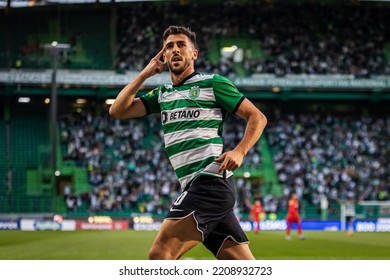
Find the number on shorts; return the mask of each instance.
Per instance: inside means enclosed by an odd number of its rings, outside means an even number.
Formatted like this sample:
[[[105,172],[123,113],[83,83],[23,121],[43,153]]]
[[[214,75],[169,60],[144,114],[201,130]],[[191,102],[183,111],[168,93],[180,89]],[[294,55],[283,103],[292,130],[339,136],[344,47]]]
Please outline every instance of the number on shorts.
[[[186,191],[182,193],[176,200],[173,204],[176,206],[180,205],[184,199],[187,194],[187,191]]]

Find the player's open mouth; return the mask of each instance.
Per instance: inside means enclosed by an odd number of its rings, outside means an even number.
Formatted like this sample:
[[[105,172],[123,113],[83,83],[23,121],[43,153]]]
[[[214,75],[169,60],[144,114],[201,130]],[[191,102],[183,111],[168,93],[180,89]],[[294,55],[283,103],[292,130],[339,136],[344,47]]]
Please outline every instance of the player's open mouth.
[[[181,61],[181,57],[177,56],[173,57],[172,60],[173,62],[177,61]]]

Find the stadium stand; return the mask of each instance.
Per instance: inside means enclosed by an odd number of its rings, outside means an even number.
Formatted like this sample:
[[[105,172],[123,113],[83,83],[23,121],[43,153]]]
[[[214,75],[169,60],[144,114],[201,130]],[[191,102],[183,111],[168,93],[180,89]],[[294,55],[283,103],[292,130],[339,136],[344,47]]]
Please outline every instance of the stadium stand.
[[[390,163],[387,155],[390,151],[386,139],[389,139],[389,117],[372,113],[330,113],[325,112],[299,113],[295,112],[286,114],[282,117],[281,112],[276,110],[274,115],[270,115],[271,119],[279,120],[276,126],[271,122],[267,130],[266,136],[273,150],[275,167],[280,183],[283,187],[283,195],[281,199],[281,205],[286,204],[288,195],[292,191],[297,191],[300,196],[306,202],[306,208],[313,206],[320,208],[321,199],[325,196],[333,212],[337,207],[337,200],[352,197],[358,200],[389,200],[389,178],[387,170]]]
[[[74,160],[78,166],[86,167],[89,172],[89,182],[93,190],[87,196],[83,195],[83,203],[88,204],[93,211],[105,210],[112,211],[142,209],[146,207],[155,211],[158,206],[159,194],[166,197],[177,188],[176,182],[172,183],[168,178],[175,178],[165,155],[161,150],[161,143],[154,143],[154,137],[159,134],[157,118],[152,118],[147,121],[119,121],[110,118],[106,115],[97,117],[90,114],[70,114],[62,117],[61,124],[62,145],[66,147],[65,160]],[[134,174],[144,174],[138,177]],[[164,184],[167,180],[171,184]]]
[[[1,130],[0,137],[0,153],[3,157],[4,158],[4,162],[6,161],[7,151],[7,146],[6,133],[5,133],[7,130],[5,121],[1,120],[0,123],[0,132]],[[1,164],[0,167],[0,176],[1,180],[0,189],[0,194],[3,194],[7,192],[7,186],[8,188],[7,179],[7,165],[5,164]]]
[[[295,191],[307,201],[315,205],[319,205],[321,195],[326,194],[329,200],[334,201],[341,198],[353,197],[362,200],[389,200],[388,185],[389,176],[387,168],[390,164],[389,158],[390,150],[388,144],[390,128],[390,118],[367,115],[338,115],[314,113],[310,114],[300,113],[288,114],[284,118],[280,118],[280,112],[276,112],[273,118],[278,120],[277,124],[271,124],[267,131],[267,138],[274,152],[275,167],[279,177],[279,182],[283,185],[285,195]]]
[[[194,4],[189,7],[171,4],[156,5],[144,3],[132,6],[128,9],[121,9],[118,14],[118,58],[117,67],[121,70],[139,70],[161,46],[160,37],[165,27],[173,23],[191,26],[199,35],[200,52],[198,62],[198,70],[219,73],[226,76],[239,75],[235,69],[233,60],[228,58],[222,59],[215,55],[215,46],[230,46],[234,44],[244,49],[243,68],[247,76],[257,73],[268,73],[283,76],[287,74],[352,74],[358,77],[390,73],[390,64],[386,57],[386,44],[389,40],[389,34],[385,27],[389,25],[389,7],[383,6],[305,4],[301,5],[285,4],[271,5],[261,2],[255,2],[240,4],[229,0],[221,4],[211,4],[206,7],[201,4]],[[204,13],[205,9],[219,11],[211,17]],[[162,15],[152,23],[147,20],[156,14]],[[138,26],[148,26],[140,31]],[[131,34],[137,34],[135,41]]]
[[[20,111],[16,112],[10,122],[10,157],[13,170],[13,184],[15,187],[13,190],[14,193],[26,193],[26,171],[26,170],[37,166],[46,159],[40,159],[39,150],[40,147],[48,145],[49,133],[48,123],[45,117],[41,116],[27,114]]]
[[[86,167],[89,172],[89,182],[92,187],[91,193],[76,196],[70,192],[71,199],[66,198],[70,205],[77,205],[77,198],[81,199],[78,204],[87,204],[89,209],[95,211],[142,211],[162,213],[170,207],[170,203],[175,199],[180,189],[175,175],[166,156],[161,136],[159,118],[151,115],[147,120],[135,120],[121,121],[110,118],[106,115],[100,116],[80,113],[82,114],[65,114],[61,119],[61,138],[65,160],[74,160],[78,166]],[[233,124],[227,127],[224,136],[229,148],[238,143],[238,139],[242,137],[244,126],[238,119],[234,117]],[[261,157],[259,148],[255,147],[247,156],[243,165],[245,170],[255,170],[261,167]],[[243,198],[250,199],[251,193],[248,197]]]
[[[378,5],[267,4],[259,1],[243,5],[232,1],[212,1],[212,3],[192,3],[185,5],[172,2],[119,4],[112,6],[101,4],[82,7],[60,7],[57,15],[49,6],[32,10],[13,10],[7,15],[0,15],[5,22],[15,22],[11,29],[7,23],[0,28],[0,67],[11,71],[26,70],[23,77],[43,75],[50,77],[51,60],[38,45],[55,40],[69,42],[73,51],[61,58],[60,67],[66,69],[75,83],[64,84],[59,88],[61,113],[59,124],[59,162],[63,177],[68,177],[57,191],[51,184],[44,185],[46,158],[49,133],[47,115],[18,108],[19,104],[3,105],[0,123],[0,155],[7,155],[7,122],[10,129],[9,162],[0,164],[0,212],[39,212],[66,209],[70,215],[107,212],[113,215],[136,212],[164,213],[180,190],[162,145],[159,118],[154,116],[144,120],[119,121],[109,118],[101,104],[106,97],[114,97],[119,90],[118,84],[97,85],[92,82],[107,74],[103,71],[87,72],[88,80],[76,69],[116,70],[119,74],[139,70],[161,49],[161,33],[170,24],[182,24],[190,26],[198,33],[199,55],[196,69],[201,72],[217,73],[230,77],[247,76],[254,82],[259,74],[294,79],[310,74],[326,79],[333,79],[337,75],[364,79],[368,84],[373,76],[385,77],[390,74],[390,35],[388,30],[390,6]],[[388,200],[390,192],[389,164],[390,122],[386,104],[378,104],[380,89],[367,89],[374,97],[364,105],[368,112],[355,111],[341,114],[335,109],[325,113],[314,111],[302,111],[289,101],[288,91],[277,96],[288,110],[277,111],[280,104],[267,101],[259,88],[242,91],[263,106],[269,121],[263,138],[251,151],[236,176],[239,210],[247,214],[252,198],[261,195],[266,212],[283,216],[287,208],[287,196],[295,188],[303,200],[304,217],[317,217],[321,194],[325,194],[330,203],[329,211],[337,217],[335,199],[351,195],[368,200]],[[14,96],[33,95],[47,96],[48,89],[38,84],[11,84],[0,88],[1,100],[10,101]],[[234,146],[241,137],[244,127],[239,118],[227,121],[224,137],[228,149]],[[243,50],[241,63],[236,61],[237,57],[221,57],[220,48],[235,44]],[[73,100],[74,96],[93,99],[89,109],[74,107]],[[310,95],[312,88],[308,87],[300,98],[306,102],[315,102]],[[8,188],[8,166],[12,167],[12,189]],[[352,92],[348,96],[355,100],[361,92]],[[334,103],[339,102],[337,92],[333,92]],[[8,121],[6,115],[9,110],[13,111]],[[375,114],[376,107],[381,107],[380,114]],[[34,13],[34,17],[25,17],[29,13]],[[211,17],[208,11],[217,11]],[[85,21],[85,12],[90,20]],[[352,102],[346,106],[354,107]]]
[[[285,209],[288,197],[293,190],[297,191],[300,197],[307,203],[306,208],[318,209],[321,195],[325,194],[331,204],[338,199],[352,196],[365,200],[387,200],[389,195],[388,183],[389,179],[386,169],[390,164],[388,156],[390,152],[387,142],[390,136],[390,119],[371,116],[352,115],[342,116],[332,113],[325,115],[318,113],[296,113],[283,115],[277,111],[269,116],[269,123],[265,134],[271,153],[278,179],[275,183],[281,186],[281,191],[275,191],[274,187],[267,191],[265,186],[262,193],[258,193],[254,182],[241,177],[237,178],[240,210],[247,211],[248,201],[256,195],[264,195],[266,212],[275,212]],[[82,114],[65,116],[61,126],[69,132],[63,139],[68,151],[67,158],[76,160],[79,165],[88,166],[90,182],[94,189],[87,201],[93,209],[118,211],[123,209],[162,213],[166,209],[178,190],[177,182],[165,155],[159,133],[159,124],[157,118],[147,121],[116,121],[108,118]],[[227,125],[224,135],[224,140],[227,144],[227,149],[233,147],[242,136],[244,128],[239,119],[232,119],[233,126]],[[243,167],[250,171],[252,166],[260,168],[264,165],[263,153],[256,146],[247,157]],[[143,140],[152,138],[147,133],[156,135],[153,148],[144,149]],[[165,206],[160,197],[166,197]]]
[[[13,32],[6,28],[6,23],[0,30],[7,39],[0,47],[0,67],[33,68],[50,68],[50,57],[40,48],[40,44],[49,43],[55,40],[70,43],[73,49],[61,62],[62,66],[69,69],[116,69],[120,72],[131,70],[140,70],[161,47],[161,34],[166,27],[172,24],[182,24],[190,26],[199,34],[198,43],[200,50],[197,66],[200,71],[231,76],[238,76],[265,73],[281,76],[289,74],[351,74],[357,77],[368,77],[372,75],[386,75],[390,73],[389,48],[390,35],[386,27],[390,24],[388,15],[390,8],[385,5],[356,5],[344,3],[328,5],[312,3],[285,3],[269,4],[259,1],[240,3],[240,1],[217,1],[208,3],[193,3],[182,5],[176,2],[147,2],[113,6],[99,5],[88,6],[88,21],[85,21],[84,11],[73,6],[62,8],[60,19],[49,8],[43,7],[34,10],[22,9],[13,10],[3,21],[13,21]],[[235,45],[243,50],[240,63],[235,63],[234,57],[220,57],[220,47]],[[35,17],[26,17],[26,13],[37,13]],[[210,17],[208,11],[219,11]]]
[[[116,33],[110,31],[110,13],[101,6],[94,6],[87,8],[88,12],[88,20],[85,20],[85,12],[84,8],[79,9],[71,5],[69,6],[58,6],[59,11],[55,12],[56,8],[48,6],[29,9],[13,9],[7,13],[3,14],[1,20],[5,23],[0,26],[0,32],[5,35],[0,39],[2,43],[0,47],[0,68],[16,68],[39,69],[50,68],[52,64],[50,56],[42,47],[43,44],[49,44],[56,40],[59,43],[68,43],[71,47],[71,51],[59,61],[60,66],[69,69],[109,69],[112,64],[112,59],[110,39],[112,33]]]

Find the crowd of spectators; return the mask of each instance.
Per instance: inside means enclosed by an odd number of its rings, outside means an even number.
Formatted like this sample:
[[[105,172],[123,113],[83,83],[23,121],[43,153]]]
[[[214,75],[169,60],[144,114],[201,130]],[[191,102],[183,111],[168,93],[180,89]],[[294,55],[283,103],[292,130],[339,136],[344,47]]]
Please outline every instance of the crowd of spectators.
[[[285,207],[290,193],[294,190],[301,199],[319,207],[322,199],[326,198],[329,202],[351,198],[357,201],[364,200],[390,200],[390,176],[389,172],[390,162],[390,116],[382,117],[355,115],[346,115],[311,113],[298,113],[282,114],[278,110],[268,119],[270,119],[266,135],[269,145],[273,151],[275,168],[278,174],[279,182],[283,188],[283,197],[279,198],[279,205]]]
[[[81,195],[83,204],[88,206],[89,210],[93,212],[102,211],[122,211],[130,209],[152,212],[161,212],[166,210],[167,202],[174,198],[179,190],[178,182],[171,179],[175,176],[160,142],[160,127],[157,117],[151,116],[145,120],[132,120],[126,121],[116,120],[106,116],[94,116],[89,113],[83,114],[66,114],[61,119],[61,138],[64,149],[64,160],[74,160],[77,165],[88,169],[89,177],[89,182],[93,190],[88,194]],[[75,201],[76,196],[72,196]]]
[[[107,115],[101,116],[96,116],[90,113],[75,113],[62,115],[60,123],[64,160],[70,160],[75,161],[77,166],[86,167],[88,171],[89,183],[92,187],[92,191],[86,194],[75,195],[70,186],[65,194],[68,210],[73,211],[87,208],[89,212],[112,211],[133,211],[160,213],[165,213],[180,191],[180,186],[167,157],[162,138],[160,121],[158,116],[150,116],[142,120],[137,119],[129,120],[115,120]],[[226,147],[230,148],[241,139],[244,129],[243,121],[231,116],[230,123],[225,127],[224,136],[224,141],[230,144]],[[259,149],[255,148],[248,155],[243,163],[248,169],[257,167],[261,162]],[[249,199],[251,193],[244,193],[241,197]]]
[[[232,59],[223,58],[217,63],[212,63],[210,56],[210,44],[213,38],[234,37],[246,38],[260,41],[260,50],[245,49],[242,67],[247,75],[268,73],[280,76],[287,74],[351,74],[357,77],[366,77],[377,74],[390,74],[390,65],[386,58],[386,44],[390,39],[388,28],[390,24],[390,6],[358,5],[285,4],[269,4],[261,2],[246,3],[244,6],[233,1],[223,1],[223,3],[203,5],[195,3],[184,5],[169,2],[156,4],[150,3],[135,4],[128,8],[118,9],[117,34],[118,41],[117,66],[121,71],[132,70],[141,70],[160,49],[162,45],[162,34],[165,28],[173,24],[190,26],[198,34],[199,56],[197,62],[197,70],[211,73],[219,73],[226,76],[236,75]],[[262,55],[255,57],[253,53],[261,53]]]
[[[285,114],[276,110],[267,113],[268,124],[264,135],[272,152],[274,165],[283,194],[279,197],[272,195],[266,184],[261,185],[260,181],[248,179],[243,177],[235,178],[238,198],[237,206],[239,211],[248,211],[253,198],[261,195],[266,213],[273,213],[286,210],[289,197],[292,192],[296,190],[300,199],[319,208],[322,198],[332,202],[350,197],[359,200],[390,200],[390,179],[388,171],[390,167],[390,117],[365,116],[352,114],[347,115],[314,113],[293,113]],[[159,118],[155,115],[143,120],[116,120],[106,116],[96,116],[90,113],[65,114],[61,119],[61,134],[65,160],[74,160],[78,166],[86,167],[89,174],[89,183],[92,187],[92,192],[77,196],[69,189],[66,194],[67,203],[70,211],[87,210],[93,213],[104,211],[136,211],[162,214],[167,211],[173,201],[180,194],[180,187],[167,157],[163,144]],[[232,115],[227,120],[223,134],[226,151],[232,148],[241,140],[246,122]],[[261,169],[262,161],[260,148],[256,145],[247,156],[244,162],[245,170]]]

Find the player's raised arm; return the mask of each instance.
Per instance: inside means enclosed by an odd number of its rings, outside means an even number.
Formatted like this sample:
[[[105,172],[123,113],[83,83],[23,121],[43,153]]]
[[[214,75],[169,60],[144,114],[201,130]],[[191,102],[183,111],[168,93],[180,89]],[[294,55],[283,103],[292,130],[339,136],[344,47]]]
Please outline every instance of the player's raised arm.
[[[146,109],[144,105],[140,99],[135,97],[138,91],[146,79],[154,75],[159,74],[165,69],[165,64],[161,59],[165,50],[164,46],[156,56],[152,58],[148,65],[140,72],[134,80],[123,88],[116,98],[115,102],[112,105],[109,110],[110,116],[120,119],[134,118],[144,116],[146,115]]]

